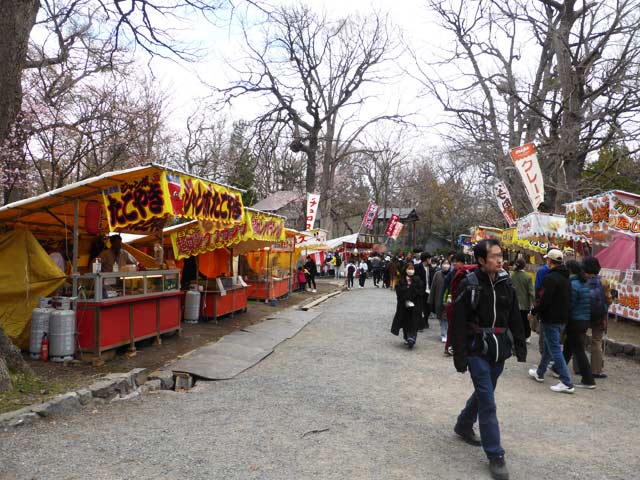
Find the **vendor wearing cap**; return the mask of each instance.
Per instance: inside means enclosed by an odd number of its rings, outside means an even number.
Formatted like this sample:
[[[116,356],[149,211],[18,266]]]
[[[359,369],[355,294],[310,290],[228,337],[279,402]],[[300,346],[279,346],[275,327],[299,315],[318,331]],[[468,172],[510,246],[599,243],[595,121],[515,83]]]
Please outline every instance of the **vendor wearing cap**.
[[[125,265],[136,265],[137,263],[134,257],[126,251],[122,249],[122,239],[120,235],[114,235],[109,238],[111,246],[108,248],[102,251],[98,257],[101,262],[101,272],[114,272],[114,264],[118,264],[118,271]]]

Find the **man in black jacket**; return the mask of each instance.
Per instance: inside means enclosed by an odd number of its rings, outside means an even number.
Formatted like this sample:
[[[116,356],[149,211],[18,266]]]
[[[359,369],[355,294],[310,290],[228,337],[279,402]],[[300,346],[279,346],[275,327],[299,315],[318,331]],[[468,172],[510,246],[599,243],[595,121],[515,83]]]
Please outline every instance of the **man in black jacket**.
[[[432,309],[428,302],[431,282],[433,278],[433,274],[431,272],[431,255],[427,252],[423,252],[420,257],[421,262],[415,266],[415,274],[418,275],[422,281],[423,285],[426,287],[420,300],[422,304],[421,307],[421,314],[424,318],[422,323],[422,327],[429,329],[429,319]]]
[[[537,294],[536,304],[532,310],[532,314],[539,314],[544,344],[540,363],[537,369],[529,369],[529,376],[538,382],[542,383],[550,361],[554,360],[554,369],[560,376],[560,383],[549,388],[553,391],[563,393],[574,393],[574,389],[561,348],[560,338],[569,320],[571,304],[571,287],[568,270],[563,263],[563,253],[557,249],[550,249],[545,258],[549,271],[544,278],[542,285]]]
[[[504,450],[501,445],[494,393],[498,379],[504,368],[504,361],[511,356],[514,347],[518,362],[526,362],[526,343],[516,295],[508,274],[502,268],[503,258],[498,240],[482,240],[474,248],[474,254],[479,267],[467,275],[460,283],[454,305],[453,338],[454,364],[457,371],[463,373],[469,370],[474,386],[474,391],[458,417],[454,432],[470,445],[482,446],[489,460],[490,471],[494,479],[507,480],[509,476],[504,459]],[[477,418],[480,430],[480,440],[475,434],[472,428]]]

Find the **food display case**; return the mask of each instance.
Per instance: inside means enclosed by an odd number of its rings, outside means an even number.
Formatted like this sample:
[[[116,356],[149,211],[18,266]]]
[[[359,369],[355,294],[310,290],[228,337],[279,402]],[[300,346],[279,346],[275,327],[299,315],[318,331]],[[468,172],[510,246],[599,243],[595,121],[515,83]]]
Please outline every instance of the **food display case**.
[[[201,304],[200,309],[202,318],[213,320],[217,320],[218,317],[239,312],[246,312],[247,308],[248,292],[248,286],[238,277],[218,277],[218,278],[197,282],[202,289]]]
[[[150,270],[141,271],[85,274],[76,276],[79,287],[77,306],[77,326],[79,347],[81,351],[92,352],[100,356],[103,351],[128,344],[131,351],[135,351],[135,342],[147,338],[155,337],[160,344],[160,334],[180,330],[182,293],[179,289],[179,270]]]

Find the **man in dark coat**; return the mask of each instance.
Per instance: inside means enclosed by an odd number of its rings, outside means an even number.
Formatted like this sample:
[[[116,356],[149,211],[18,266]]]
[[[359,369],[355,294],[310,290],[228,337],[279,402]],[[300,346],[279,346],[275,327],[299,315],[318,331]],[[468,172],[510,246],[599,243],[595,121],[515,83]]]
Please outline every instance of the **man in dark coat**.
[[[545,258],[549,271],[545,276],[537,295],[536,304],[532,310],[532,314],[537,314],[540,318],[540,327],[542,331],[544,344],[542,356],[538,368],[529,370],[529,376],[538,382],[542,383],[550,361],[554,360],[554,369],[560,376],[560,383],[551,387],[551,391],[563,393],[574,393],[574,388],[561,348],[560,340],[563,332],[569,321],[571,302],[571,287],[569,277],[569,271],[563,263],[563,253],[557,249],[550,249]]]
[[[478,267],[461,280],[454,300],[453,317],[453,344],[454,364],[457,371],[463,373],[469,370],[474,386],[474,391],[458,417],[454,432],[466,442],[475,446],[482,446],[489,460],[490,471],[494,479],[507,480],[509,476],[504,459],[505,450],[501,447],[499,426],[496,412],[495,393],[497,381],[503,370],[505,360],[511,356],[514,346],[518,362],[526,362],[526,343],[516,295],[508,274],[502,269],[503,259],[500,244],[497,240],[482,240],[473,248]],[[481,440],[474,434],[473,425],[478,420]]]
[[[304,265],[304,269],[308,272],[307,279],[307,284],[311,290],[314,294],[317,290],[315,278],[318,272],[316,263],[310,255],[308,254],[306,262]]]
[[[421,327],[429,329],[429,317],[432,312],[432,307],[429,303],[429,296],[433,275],[431,271],[431,255],[427,252],[422,252],[420,259],[420,263],[416,265],[415,270],[417,275],[418,275],[425,286],[425,291],[422,297],[421,306],[421,314],[423,318]]]
[[[409,263],[401,275],[396,286],[397,306],[391,329],[391,334],[398,335],[401,328],[406,345],[411,349],[415,345],[417,338],[417,333],[420,321],[420,314],[421,310],[419,304],[422,298],[424,291],[424,285],[419,277],[415,273],[415,269],[413,264]]]

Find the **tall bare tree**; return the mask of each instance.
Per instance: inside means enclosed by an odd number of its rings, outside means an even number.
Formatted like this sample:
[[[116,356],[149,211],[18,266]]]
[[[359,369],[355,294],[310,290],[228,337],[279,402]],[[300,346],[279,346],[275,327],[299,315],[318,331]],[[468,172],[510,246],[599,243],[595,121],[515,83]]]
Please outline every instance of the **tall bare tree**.
[[[589,156],[604,146],[636,138],[639,130],[640,97],[638,93],[640,57],[640,2],[636,0],[615,0],[599,2],[540,0],[535,2],[500,0],[476,2],[430,0],[429,4],[443,29],[452,36],[451,47],[440,47],[440,58],[433,62],[418,58],[423,84],[450,116],[445,122],[450,142],[473,153],[486,167],[483,174],[506,180],[523,206],[522,187],[509,159],[508,149],[533,140],[539,148],[546,189],[546,203],[555,210],[579,191],[581,173]]]
[[[314,12],[307,6],[284,7],[269,15],[262,27],[262,34],[259,39],[248,27],[244,31],[247,54],[241,67],[234,66],[240,78],[222,90],[226,102],[232,102],[235,98],[248,95],[261,97],[266,104],[266,111],[257,119],[257,123],[285,123],[292,126],[294,138],[290,145],[292,151],[306,154],[306,174],[305,185],[307,192],[314,192],[318,186],[316,179],[318,171],[322,171],[320,212],[324,229],[331,226],[331,191],[337,165],[352,151],[352,146],[361,132],[369,125],[382,120],[399,118],[394,114],[361,118],[359,114],[366,99],[364,86],[384,82],[389,74],[384,72],[397,53],[397,45],[386,18],[377,14],[361,17],[350,16],[334,20]]]

